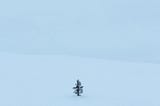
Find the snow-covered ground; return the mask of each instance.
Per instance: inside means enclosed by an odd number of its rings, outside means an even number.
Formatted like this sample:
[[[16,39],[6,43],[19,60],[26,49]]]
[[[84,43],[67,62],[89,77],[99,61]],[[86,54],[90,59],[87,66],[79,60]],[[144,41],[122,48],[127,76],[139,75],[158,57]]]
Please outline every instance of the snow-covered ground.
[[[160,0],[76,0],[0,0],[0,106],[82,106],[160,106],[160,52]],[[76,97],[73,93],[73,87],[77,79],[81,80],[84,87],[84,94],[80,97]]]
[[[1,53],[0,56],[0,106],[76,106],[139,106],[160,106],[160,84],[159,86],[160,78],[160,64],[144,63],[125,62],[100,59],[88,58],[72,56],[62,55],[27,55],[19,54]],[[84,87],[84,94],[80,97],[74,96],[72,87],[74,86],[76,79],[80,79]]]

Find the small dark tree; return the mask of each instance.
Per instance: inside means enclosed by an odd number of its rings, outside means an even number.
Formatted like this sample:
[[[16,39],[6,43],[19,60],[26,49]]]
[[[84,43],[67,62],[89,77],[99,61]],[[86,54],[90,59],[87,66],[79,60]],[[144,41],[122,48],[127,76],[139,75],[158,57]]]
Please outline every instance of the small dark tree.
[[[75,87],[73,87],[75,95],[76,93],[77,95],[78,96],[82,96],[80,94],[84,93],[83,92],[83,86],[81,86],[81,83],[78,79],[75,85],[77,86]]]

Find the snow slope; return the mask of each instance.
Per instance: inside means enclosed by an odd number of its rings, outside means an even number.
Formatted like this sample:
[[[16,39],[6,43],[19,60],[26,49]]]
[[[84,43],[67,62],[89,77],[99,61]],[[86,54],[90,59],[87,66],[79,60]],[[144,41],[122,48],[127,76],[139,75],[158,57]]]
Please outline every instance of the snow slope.
[[[76,106],[138,106],[160,106],[160,84],[159,86],[160,78],[160,64],[142,63],[133,63],[119,61],[115,61],[99,59],[78,57],[74,56],[60,55],[28,55],[18,54],[2,53],[1,51],[0,58],[0,106]],[[79,97],[75,96],[72,89],[77,78],[79,78],[84,86],[84,92],[83,96]]]
[[[160,92],[160,86],[158,85],[160,80],[160,45],[159,41],[160,37],[160,1],[158,0],[81,0],[77,1],[73,0],[1,0],[0,3],[0,106],[84,106],[160,106]],[[84,93],[82,97],[76,97],[73,93],[72,87],[78,77],[84,85]]]

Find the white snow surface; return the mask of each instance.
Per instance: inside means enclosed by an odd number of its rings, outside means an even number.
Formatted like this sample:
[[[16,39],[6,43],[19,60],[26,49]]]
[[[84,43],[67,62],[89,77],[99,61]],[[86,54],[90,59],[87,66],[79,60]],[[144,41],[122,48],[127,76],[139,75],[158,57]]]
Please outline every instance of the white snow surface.
[[[88,58],[64,55],[28,55],[18,54],[2,53],[1,51],[0,58],[0,106],[160,106],[160,84],[159,86],[160,79],[160,64],[144,63],[126,62],[109,60],[92,58]],[[84,87],[84,92],[81,97],[77,97],[73,92],[72,86],[74,86],[77,79],[80,79]]]
[[[160,52],[160,0],[76,0],[0,0],[0,106],[160,106]],[[73,92],[72,88],[78,78],[81,81],[84,87],[84,93],[81,97],[77,97]]]

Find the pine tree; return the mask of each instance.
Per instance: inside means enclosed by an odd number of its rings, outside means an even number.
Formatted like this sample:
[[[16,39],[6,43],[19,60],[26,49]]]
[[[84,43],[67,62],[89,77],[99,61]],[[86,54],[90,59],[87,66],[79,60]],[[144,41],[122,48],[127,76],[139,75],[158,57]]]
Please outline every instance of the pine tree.
[[[81,86],[81,83],[78,79],[75,85],[77,86],[72,88],[76,91],[73,92],[78,95],[76,96],[82,96],[80,94],[84,93],[83,92],[83,86]]]

